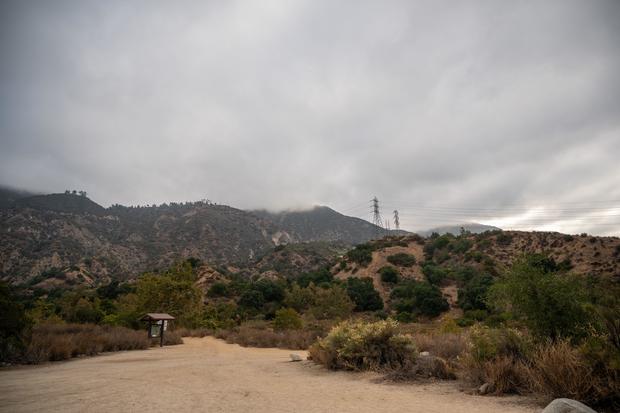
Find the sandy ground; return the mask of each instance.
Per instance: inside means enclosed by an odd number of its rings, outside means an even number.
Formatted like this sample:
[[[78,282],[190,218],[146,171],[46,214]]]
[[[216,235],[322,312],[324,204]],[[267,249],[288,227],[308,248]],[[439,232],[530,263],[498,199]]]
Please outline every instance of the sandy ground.
[[[350,412],[360,413],[395,412],[448,412],[452,413],[501,412],[507,413],[536,412],[542,410],[522,398],[508,397],[487,397],[468,395],[458,391],[454,383],[413,384],[389,384],[377,382],[377,375],[369,373],[330,372],[308,361],[293,363],[289,361],[290,351],[274,349],[250,349],[228,344],[212,338],[185,338],[185,345],[147,350],[116,353],[41,366],[5,369],[0,371],[0,411],[13,412],[160,412],[198,411],[203,412]],[[295,352],[305,357],[304,352]]]

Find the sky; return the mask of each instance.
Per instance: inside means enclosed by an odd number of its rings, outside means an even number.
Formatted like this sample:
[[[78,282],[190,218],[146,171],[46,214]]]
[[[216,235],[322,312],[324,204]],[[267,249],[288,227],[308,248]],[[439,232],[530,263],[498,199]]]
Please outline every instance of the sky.
[[[61,192],[67,189],[86,190],[92,199],[105,206],[116,203],[132,205],[204,199],[241,208],[297,209],[324,204],[349,215],[370,219],[370,198],[377,196],[386,221],[397,208],[402,228],[413,230],[464,222],[479,222],[503,228],[620,235],[620,1],[361,1],[296,0],[226,1],[12,1],[0,0],[0,184],[41,192]]]

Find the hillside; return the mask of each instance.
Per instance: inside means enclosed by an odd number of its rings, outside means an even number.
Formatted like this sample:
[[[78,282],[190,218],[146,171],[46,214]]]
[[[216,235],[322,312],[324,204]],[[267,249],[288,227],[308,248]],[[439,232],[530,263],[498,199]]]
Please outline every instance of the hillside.
[[[105,209],[82,194],[69,193],[42,195],[33,195],[8,190],[3,193],[3,205],[0,209],[0,278],[15,283],[27,283],[41,287],[81,284],[96,285],[113,279],[130,279],[144,271],[168,266],[175,260],[193,257],[213,265],[232,264],[244,266],[261,258],[251,273],[289,269],[283,272],[312,270],[324,264],[346,245],[368,241],[375,233],[376,227],[366,221],[345,216],[325,207],[297,213],[270,214],[265,212],[249,212],[226,206],[200,202],[144,207],[127,207],[116,205]],[[301,244],[297,247],[274,251],[274,247],[286,243],[325,243],[320,247]],[[337,242],[341,247],[330,247],[326,242]]]
[[[177,204],[142,208],[116,206],[106,209],[84,197],[68,194],[55,194],[21,199],[9,208],[0,209],[0,277],[11,282],[35,282],[51,272],[60,273],[66,278],[73,271],[94,282],[106,282],[110,277],[122,279],[130,278],[146,270],[163,267],[180,258],[194,257],[212,263],[245,262],[271,249],[286,238],[273,224],[254,215],[231,207],[198,203]]]
[[[446,235],[424,239],[417,236],[393,237],[367,243],[368,262],[357,262],[350,257],[345,256],[342,261],[331,269],[337,278],[344,279],[351,277],[370,277],[384,300],[389,303],[391,286],[381,281],[379,269],[385,266],[391,266],[396,268],[401,279],[426,280],[429,275],[435,278],[432,282],[440,286],[444,295],[453,308],[456,308],[457,292],[463,274],[469,271],[497,276],[510,267],[515,260],[526,254],[541,253],[551,258],[561,267],[576,274],[620,282],[620,237],[600,237],[583,235],[570,235],[551,232],[491,231],[478,234],[467,233],[460,236]],[[389,257],[401,253],[415,257],[415,263],[410,266],[393,265],[389,261]]]
[[[385,230],[359,218],[346,216],[326,206],[317,206],[309,210],[273,212],[262,210],[252,212],[257,215],[272,222],[292,237],[296,241],[333,241],[342,242],[353,245],[364,242],[385,235]]]

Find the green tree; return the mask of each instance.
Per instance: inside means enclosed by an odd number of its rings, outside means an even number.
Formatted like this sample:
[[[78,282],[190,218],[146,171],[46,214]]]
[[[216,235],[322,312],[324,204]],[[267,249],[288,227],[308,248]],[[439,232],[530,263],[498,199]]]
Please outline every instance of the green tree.
[[[381,310],[385,307],[381,297],[374,287],[372,278],[368,277],[362,278],[351,277],[347,279],[347,293],[355,305],[355,311],[372,311]]]
[[[394,304],[397,311],[401,312],[426,315],[426,316],[435,317],[449,309],[449,304],[443,296],[440,289],[426,282],[407,281],[394,288],[391,295],[394,300]]]
[[[279,331],[284,330],[297,330],[302,328],[303,324],[302,320],[298,313],[294,309],[290,308],[283,308],[276,311],[274,321],[274,329]]]
[[[400,252],[402,253],[393,254],[387,257],[387,261],[391,264],[397,266],[406,267],[410,267],[416,264],[416,259],[414,255],[409,254]]]
[[[327,289],[317,288],[314,300],[314,304],[309,311],[316,319],[340,319],[348,317],[352,312],[355,305],[351,300],[345,289],[336,285]]]
[[[187,327],[196,327],[199,323],[202,311],[202,292],[194,285],[193,281],[181,277],[181,279],[174,278],[169,275],[164,275],[160,276],[147,274],[139,279],[136,290],[137,300],[137,307],[142,313],[153,312],[163,312],[168,313],[176,317],[175,324]]]
[[[380,268],[378,272],[380,274],[381,280],[382,282],[387,283],[395,284],[398,283],[399,279],[399,274],[398,270],[391,266],[385,266],[381,268]]]
[[[582,280],[575,276],[556,271],[554,265],[538,256],[527,256],[514,263],[512,267],[496,284],[491,287],[489,294],[491,303],[497,308],[507,311],[511,311],[529,327],[534,334],[541,338],[550,338],[554,340],[563,337],[580,337],[584,335],[591,320],[591,316],[587,310],[587,298]]]
[[[6,362],[11,361],[18,357],[24,347],[25,336],[31,323],[26,314],[23,307],[15,298],[8,284],[0,281],[0,361]]]
[[[478,274],[465,283],[463,287],[458,289],[458,304],[464,311],[473,310],[487,310],[487,294],[489,289],[493,283],[493,279],[490,275],[484,274]]]
[[[313,305],[315,304],[316,296],[316,287],[312,284],[305,288],[301,288],[298,284],[293,284],[292,289],[287,290],[285,296],[284,303],[287,307],[292,308],[301,313],[305,312],[307,310]]]

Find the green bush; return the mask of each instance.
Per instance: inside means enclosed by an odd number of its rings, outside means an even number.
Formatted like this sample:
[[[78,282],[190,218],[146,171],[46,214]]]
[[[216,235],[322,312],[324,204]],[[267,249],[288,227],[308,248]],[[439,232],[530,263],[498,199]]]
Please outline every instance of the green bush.
[[[372,260],[372,252],[374,248],[369,244],[360,244],[353,249],[347,252],[347,256],[349,260],[363,266],[367,266]]]
[[[387,368],[398,369],[412,366],[416,359],[417,353],[416,347],[410,337],[398,333],[398,322],[389,319],[370,323],[349,321],[342,323],[333,328],[328,335],[311,346],[310,353],[313,360],[331,369],[360,370],[379,370]]]
[[[493,279],[491,276],[484,274],[479,274],[470,279],[465,285],[458,290],[458,297],[457,304],[464,310],[486,310],[487,306],[486,302],[487,298],[487,292],[493,283]]]
[[[308,287],[311,283],[320,286],[331,284],[335,279],[329,270],[330,269],[324,268],[319,270],[302,274],[296,280],[297,284],[302,287]]]
[[[392,291],[391,297],[394,301],[394,305],[397,312],[401,312],[419,314],[427,316],[434,317],[449,309],[449,304],[443,296],[441,292],[437,287],[425,282],[407,281],[396,286]]]
[[[592,320],[591,316],[587,310],[588,304],[582,280],[572,275],[550,271],[554,268],[546,261],[541,261],[536,257],[525,257],[514,264],[512,268],[502,279],[492,286],[489,292],[490,300],[496,308],[514,312],[516,316],[526,323],[533,333],[543,339],[550,338],[554,340],[561,337],[582,337],[586,335],[588,327]]]
[[[19,357],[24,348],[25,336],[27,330],[30,326],[30,321],[26,315],[23,306],[17,302],[8,284],[0,281],[0,362],[8,362],[13,361]]]
[[[228,284],[223,282],[215,282],[209,289],[207,293],[207,296],[212,297],[229,297],[231,292],[229,291]]]
[[[274,321],[273,319],[274,326],[275,331],[289,330],[297,330],[303,328],[303,323],[301,318],[298,313],[294,309],[290,308],[284,308],[276,311]]]
[[[413,255],[405,253],[397,253],[387,257],[387,261],[395,266],[410,267],[416,264],[416,259]]]
[[[378,272],[380,274],[381,280],[381,281],[385,283],[389,283],[393,284],[398,283],[399,279],[399,272],[393,267],[389,266],[385,266],[381,268],[380,268]]]
[[[347,279],[347,293],[355,305],[355,311],[371,311],[382,310],[385,306],[381,297],[374,287],[372,278],[368,277],[362,278],[351,277]]]
[[[345,289],[339,286],[334,286],[328,289],[316,288],[312,306],[309,310],[309,313],[317,319],[321,320],[332,319],[342,319],[348,317],[354,309],[355,305],[351,300]]]
[[[436,285],[442,285],[443,281],[449,278],[448,270],[438,266],[431,261],[426,261],[422,266],[422,271],[429,283]]]

